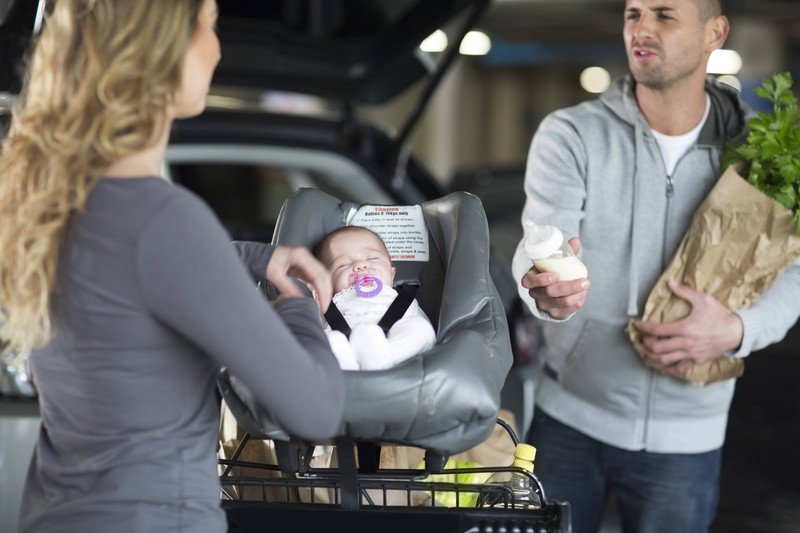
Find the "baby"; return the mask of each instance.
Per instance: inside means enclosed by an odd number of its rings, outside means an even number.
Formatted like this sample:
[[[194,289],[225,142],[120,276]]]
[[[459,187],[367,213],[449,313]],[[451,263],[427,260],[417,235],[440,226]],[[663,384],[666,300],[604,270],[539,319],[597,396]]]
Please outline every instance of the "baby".
[[[343,226],[327,234],[314,249],[314,254],[332,273],[334,295],[332,307],[338,308],[351,330],[349,338],[342,332],[335,330],[326,322],[326,329],[331,346],[342,368],[346,370],[376,370],[388,368],[434,346],[436,337],[432,324],[414,299],[408,307],[403,316],[392,325],[386,334],[378,323],[398,294],[393,285],[396,270],[393,266],[386,246],[380,236],[365,227],[357,226]]]

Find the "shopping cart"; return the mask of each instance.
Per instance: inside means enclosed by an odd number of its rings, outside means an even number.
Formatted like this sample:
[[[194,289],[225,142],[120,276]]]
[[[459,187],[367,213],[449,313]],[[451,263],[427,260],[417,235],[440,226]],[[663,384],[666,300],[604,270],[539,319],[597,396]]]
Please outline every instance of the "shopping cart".
[[[284,459],[273,465],[239,460],[240,453],[252,440],[245,436],[230,459],[220,459],[222,505],[229,517],[229,533],[263,532],[267,524],[290,523],[293,531],[316,531],[329,530],[393,532],[408,531],[447,533],[571,533],[571,520],[569,502],[548,499],[544,488],[535,474],[509,466],[497,467],[482,466],[443,469],[436,456],[431,458],[436,464],[417,469],[380,469],[369,458],[374,456],[375,448],[347,439],[338,439],[335,443],[339,466],[321,468],[312,466],[314,446],[297,451],[297,462]],[[447,480],[458,479],[460,475],[485,474],[511,470],[524,472],[538,492],[542,505],[536,509],[518,508],[512,492],[507,488],[493,485],[442,481],[442,473],[448,474]],[[516,445],[518,440],[512,428],[502,420],[498,419]],[[487,499],[498,502],[494,507],[477,507],[475,502]],[[285,472],[287,463],[297,467],[296,472]],[[249,475],[233,475],[245,468]]]

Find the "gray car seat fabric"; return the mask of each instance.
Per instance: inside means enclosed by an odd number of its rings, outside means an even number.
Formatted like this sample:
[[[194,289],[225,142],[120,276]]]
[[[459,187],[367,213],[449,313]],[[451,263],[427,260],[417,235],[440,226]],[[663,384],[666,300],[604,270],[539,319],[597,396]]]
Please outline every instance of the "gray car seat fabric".
[[[489,274],[489,234],[484,210],[478,197],[462,191],[421,204],[429,241],[429,258],[425,263],[394,260],[397,271],[395,285],[411,281],[420,282],[417,299],[437,330],[437,345],[395,367],[378,371],[346,371],[346,408],[339,435],[350,439],[416,446],[445,455],[463,452],[484,441],[494,428],[500,407],[500,393],[513,360],[508,328],[502,302]],[[312,247],[328,232],[347,223],[348,215],[362,205],[342,201],[317,189],[301,189],[286,200],[278,219],[272,244]],[[220,381],[221,392],[238,422],[254,437],[282,440],[291,438],[253,400],[251,394],[232,376],[226,374]]]

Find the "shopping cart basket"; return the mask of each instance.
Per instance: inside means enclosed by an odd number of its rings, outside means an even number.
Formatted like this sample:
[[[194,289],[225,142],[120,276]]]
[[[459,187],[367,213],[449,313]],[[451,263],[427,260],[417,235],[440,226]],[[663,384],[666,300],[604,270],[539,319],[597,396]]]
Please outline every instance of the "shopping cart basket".
[[[220,459],[222,505],[229,517],[229,533],[263,532],[269,523],[290,523],[294,531],[315,531],[328,530],[398,532],[412,531],[446,533],[571,533],[571,520],[569,502],[548,499],[544,487],[534,474],[510,466],[500,467],[441,468],[436,464],[433,469],[380,469],[366,461],[358,461],[359,443],[345,439],[336,440],[337,467],[317,468],[311,466],[313,445],[299,455],[297,472],[282,472],[278,464],[265,464],[238,460],[238,454],[250,440],[245,437],[230,460]],[[539,494],[542,504],[538,509],[517,509],[513,493],[507,488],[493,485],[444,481],[438,471],[456,475],[447,479],[457,479],[457,474],[488,474],[512,469],[526,473]],[[475,502],[487,496],[499,502],[494,508],[476,507]],[[518,441],[512,428],[498,418],[516,445]],[[236,467],[247,469],[251,476],[232,475]]]

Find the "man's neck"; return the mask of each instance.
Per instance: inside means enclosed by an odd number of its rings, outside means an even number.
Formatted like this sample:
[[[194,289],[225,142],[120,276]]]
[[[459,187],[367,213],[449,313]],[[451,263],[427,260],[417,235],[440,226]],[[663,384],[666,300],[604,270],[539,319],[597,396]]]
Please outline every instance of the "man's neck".
[[[701,121],[705,113],[706,101],[705,87],[704,82],[700,84],[696,83],[691,86],[673,87],[661,90],[655,90],[636,84],[635,93],[638,106],[651,128],[666,135],[679,135],[689,132]]]

